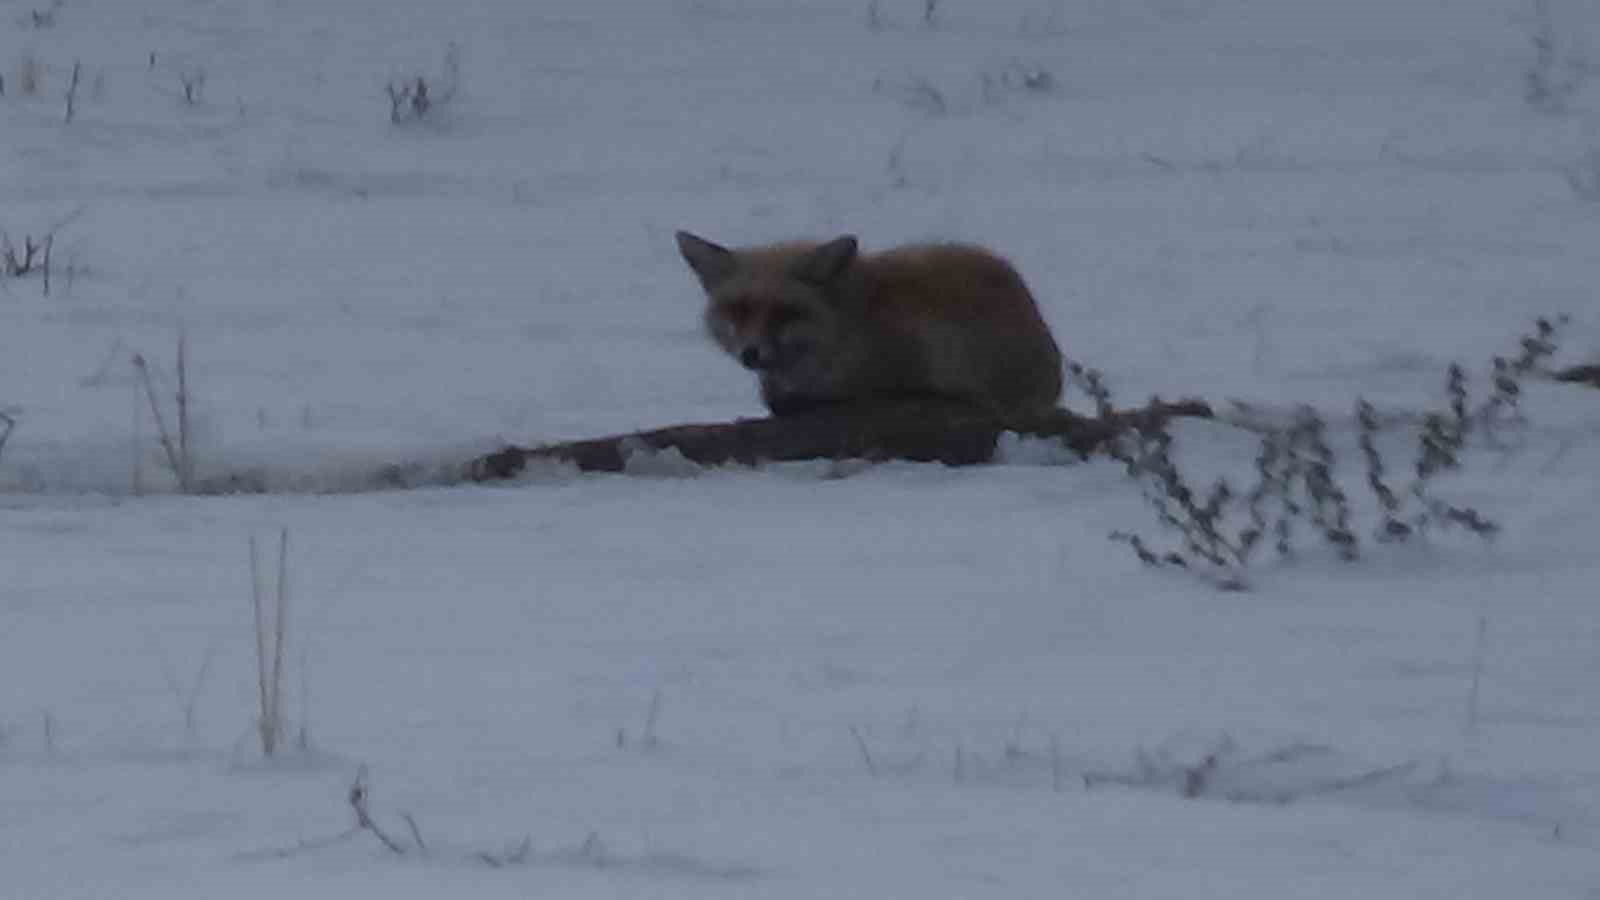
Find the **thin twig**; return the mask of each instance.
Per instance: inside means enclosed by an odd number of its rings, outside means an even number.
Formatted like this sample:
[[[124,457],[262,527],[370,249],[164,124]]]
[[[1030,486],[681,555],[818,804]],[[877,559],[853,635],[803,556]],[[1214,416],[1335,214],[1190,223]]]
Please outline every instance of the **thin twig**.
[[[180,328],[177,345],[177,378],[178,386],[176,398],[177,406],[179,462],[178,478],[181,490],[185,493],[189,492],[193,477],[191,434],[189,412],[189,398],[187,372],[187,345],[186,332]]]
[[[1476,636],[1472,664],[1472,670],[1466,714],[1465,730],[1469,735],[1476,733],[1479,720],[1479,709],[1480,687],[1485,663],[1488,620],[1486,616],[1480,616],[1477,621]]]
[[[297,739],[298,749],[304,752],[309,752],[311,745],[309,730],[309,723],[311,704],[310,698],[308,654],[303,646],[299,653],[298,665],[300,680],[300,697],[299,708],[301,721]]]
[[[214,641],[208,649],[196,673],[189,692],[184,699],[184,712],[187,731],[192,735],[196,729],[196,710],[199,694],[205,684],[218,649],[218,645]]]
[[[530,835],[525,835],[518,846],[507,858],[510,862],[517,863],[522,863],[527,859],[532,849],[532,841]]]
[[[196,710],[199,694],[205,683],[219,647],[218,642],[213,641],[208,647],[196,672],[187,690],[181,684],[169,658],[157,643],[155,649],[160,659],[164,677],[173,696],[179,705],[184,718],[186,735],[191,739],[195,738],[197,722]]]
[[[355,814],[358,828],[369,831],[393,854],[403,856],[407,854],[406,848],[383,831],[372,818],[367,807],[368,790],[365,780],[367,772],[366,766],[358,768],[358,773],[348,793],[348,802]]]
[[[16,425],[16,419],[0,411],[0,453],[3,453],[5,445]]]
[[[303,853],[327,848],[345,842],[359,834],[363,829],[359,826],[352,826],[344,831],[326,838],[301,840],[291,847],[242,852],[234,855],[233,858],[240,861],[258,861],[272,859],[286,859]]]
[[[1235,770],[1286,763],[1307,757],[1325,754],[1332,752],[1330,748],[1324,745],[1301,742],[1293,744],[1238,761],[1231,766]]]
[[[427,853],[427,847],[419,828],[413,816],[409,813],[402,813],[402,818],[406,823],[416,846],[421,853]]]
[[[514,848],[504,853],[496,854],[485,851],[477,853],[473,857],[494,868],[500,868],[510,864],[520,864],[526,861],[532,849],[531,836],[524,836],[521,842]]]
[[[250,555],[250,569],[257,649],[259,718],[258,730],[264,755],[271,756],[276,748],[276,730],[271,723],[271,706],[269,695],[267,629],[264,585],[261,579],[258,541],[252,535],[249,541]]]
[[[76,107],[76,97],[81,75],[81,61],[75,61],[72,69],[68,91],[66,96],[65,123],[70,124],[74,119]]]
[[[1308,785],[1302,788],[1271,792],[1234,791],[1228,794],[1227,799],[1234,802],[1285,804],[1302,798],[1360,788],[1409,774],[1417,768],[1417,761],[1409,762],[1374,769],[1352,775],[1325,779]]]
[[[657,741],[655,732],[662,704],[663,698],[661,690],[657,689],[652,696],[641,740],[642,745],[648,747],[656,745]]]
[[[281,737],[284,726],[283,706],[284,662],[288,613],[288,531],[285,527],[280,534],[280,546],[274,630],[271,698],[271,719],[273,726]]]
[[[133,363],[141,377],[150,408],[158,428],[158,435],[169,462],[173,469],[180,479],[181,487],[182,471],[179,454],[164,420],[148,365],[142,354],[134,354]]]
[[[142,472],[143,440],[140,390],[137,382],[132,382],[132,412],[131,443],[132,447],[130,488],[133,496],[143,495]]]
[[[850,725],[849,729],[857,744],[867,770],[872,777],[877,777],[878,770],[869,747],[862,733],[855,725]]]
[[[85,205],[80,205],[64,216],[52,223],[47,231],[47,235],[53,235],[82,217],[87,211],[88,207]]]
[[[132,382],[132,424],[131,433],[132,437],[131,480],[130,486],[133,497],[143,495],[142,471],[143,441],[140,389],[137,382]]]

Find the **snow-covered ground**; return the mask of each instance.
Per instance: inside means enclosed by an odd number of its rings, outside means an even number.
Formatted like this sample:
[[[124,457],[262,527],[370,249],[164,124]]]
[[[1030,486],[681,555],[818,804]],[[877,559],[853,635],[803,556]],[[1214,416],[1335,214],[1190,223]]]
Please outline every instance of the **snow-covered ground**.
[[[1307,540],[1294,562],[1263,560],[1243,593],[1140,565],[1110,531],[1167,539],[1116,464],[1050,465],[1021,450],[1007,464],[967,470],[897,463],[840,474],[805,464],[672,477],[539,474],[511,485],[332,494],[388,463],[464,459],[481,448],[760,413],[752,382],[699,333],[699,292],[672,245],[679,226],[728,243],[857,232],[868,249],[926,237],[982,241],[1014,259],[1069,355],[1106,371],[1120,399],[1179,394],[1317,406],[1330,414],[1364,532],[1373,521],[1348,418],[1357,395],[1395,409],[1440,405],[1451,360],[1481,377],[1538,315],[1571,314],[1559,360],[1580,363],[1600,353],[1600,8],[1573,1],[1494,0],[939,0],[930,27],[923,0],[477,0],[10,0],[0,5],[0,225],[15,244],[58,227],[48,297],[38,276],[0,280],[0,410],[18,423],[0,453],[0,898],[403,897],[1600,898],[1600,394],[1583,388],[1529,384],[1529,426],[1505,451],[1477,447],[1439,490],[1498,519],[1502,535],[1373,547],[1353,566]],[[248,542],[256,538],[270,582],[281,529],[289,533],[288,719],[310,746],[264,760],[254,739],[256,668]],[[169,402],[179,329],[187,335],[197,461],[203,475],[250,467],[292,493],[190,498],[176,494],[131,359],[141,353]],[[1254,440],[1236,429],[1189,423],[1176,429],[1184,466],[1248,479]],[[416,122],[391,123],[385,84],[421,74],[444,101]],[[350,827],[349,788],[363,766],[372,814],[405,855]],[[1553,38],[1553,110],[1525,97],[1538,34]],[[81,63],[72,123],[62,122],[74,63]]]

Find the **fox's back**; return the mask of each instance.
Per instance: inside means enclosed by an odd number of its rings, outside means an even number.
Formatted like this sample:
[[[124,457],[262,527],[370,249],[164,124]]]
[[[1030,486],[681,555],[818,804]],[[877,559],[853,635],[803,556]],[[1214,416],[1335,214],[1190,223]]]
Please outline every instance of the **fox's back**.
[[[872,307],[885,315],[904,317],[928,316],[955,321],[1014,317],[1031,325],[1041,322],[1034,301],[1020,276],[1008,262],[984,248],[960,243],[911,244],[863,256],[859,262],[872,287]]]
[[[997,406],[1047,406],[1056,404],[1061,390],[1061,354],[1025,282],[1010,263],[982,247],[964,244],[911,244],[862,257],[860,263],[869,291],[865,314],[882,328],[911,335],[922,346],[930,380],[943,390],[978,390]]]

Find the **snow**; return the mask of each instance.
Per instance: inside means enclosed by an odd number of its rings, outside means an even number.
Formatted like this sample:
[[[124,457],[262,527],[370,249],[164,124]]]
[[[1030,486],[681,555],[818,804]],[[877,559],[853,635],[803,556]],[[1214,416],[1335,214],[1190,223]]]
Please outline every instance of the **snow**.
[[[1484,0],[942,0],[930,29],[921,2],[281,0],[66,0],[40,29],[26,1],[0,5],[0,224],[15,242],[59,224],[50,297],[36,277],[0,280],[0,411],[16,419],[0,469],[0,898],[366,897],[1600,897],[1600,622],[1596,609],[1600,412],[1589,389],[1529,383],[1526,428],[1503,450],[1477,445],[1438,491],[1499,521],[1494,543],[1450,532],[1402,545],[1369,544],[1355,565],[1305,539],[1292,562],[1262,557],[1243,592],[1139,564],[1111,531],[1169,541],[1122,469],[1008,435],[995,466],[800,464],[701,470],[670,454],[634,453],[625,476],[582,475],[551,465],[504,486],[443,485],[454,465],[491,447],[759,414],[754,383],[700,334],[698,291],[671,244],[679,226],[727,243],[857,232],[868,248],[924,238],[976,240],[1007,254],[1030,281],[1068,356],[1104,370],[1119,401],[1186,395],[1325,410],[1364,534],[1374,520],[1349,416],[1358,395],[1393,410],[1442,405],[1445,366],[1461,361],[1482,397],[1488,364],[1542,315],[1570,314],[1559,360],[1595,360],[1600,213],[1565,177],[1600,141],[1600,14],[1582,1],[1550,0],[1560,58],[1578,85],[1563,110],[1537,111],[1523,97],[1537,6]],[[307,746],[264,760],[254,742],[256,666],[247,542],[260,541],[272,576],[280,530],[289,533],[288,718]],[[247,473],[270,494],[185,498],[166,466],[131,357],[145,355],[170,417],[178,333],[186,335],[200,477]],[[1248,479],[1255,439],[1233,427],[1189,422],[1174,430],[1186,471]],[[453,45],[459,92],[419,122],[391,123],[384,85],[400,77],[445,78]],[[398,857],[353,824],[346,794],[362,767],[378,826],[418,851]],[[74,122],[61,121],[72,63],[83,63]],[[361,491],[399,464],[413,490]],[[44,66],[40,93],[21,91],[26,60]],[[184,103],[181,80],[205,72],[200,102]]]

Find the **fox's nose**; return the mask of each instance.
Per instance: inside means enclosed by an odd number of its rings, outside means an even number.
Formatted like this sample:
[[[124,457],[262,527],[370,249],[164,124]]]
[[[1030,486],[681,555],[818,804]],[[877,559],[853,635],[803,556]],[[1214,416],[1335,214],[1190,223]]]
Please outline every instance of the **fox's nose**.
[[[742,365],[750,369],[757,370],[769,367],[769,361],[758,345],[750,345],[742,349],[739,355],[739,359]]]

